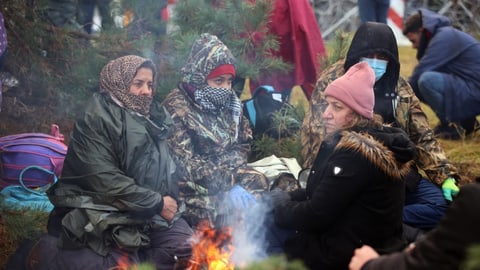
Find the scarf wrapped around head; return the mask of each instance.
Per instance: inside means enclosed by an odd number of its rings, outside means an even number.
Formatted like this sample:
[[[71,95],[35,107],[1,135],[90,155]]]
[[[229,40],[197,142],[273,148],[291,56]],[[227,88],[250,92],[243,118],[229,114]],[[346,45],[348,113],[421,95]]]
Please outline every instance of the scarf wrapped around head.
[[[238,127],[240,116],[241,104],[233,89],[226,89],[210,87],[207,83],[207,79],[210,74],[222,66],[229,65],[234,66],[235,60],[231,52],[226,45],[215,36],[208,33],[204,33],[194,42],[186,64],[181,70],[182,79],[182,83],[187,84],[189,88],[194,88],[193,95],[195,102],[199,104],[204,110],[212,112],[218,112],[227,106],[232,112],[233,118]]]
[[[189,56],[187,62],[181,70],[182,82],[192,85],[197,89],[202,88],[207,85],[206,82],[208,75],[219,66],[228,64],[233,65],[235,64],[235,59],[227,46],[214,35],[208,33],[204,33],[194,42]]]
[[[152,97],[141,96],[130,93],[130,86],[138,70],[144,63],[149,62],[151,63],[150,67],[155,67],[152,61],[148,59],[133,55],[127,55],[111,61],[104,66],[100,74],[100,92],[104,93],[105,92],[109,93],[116,102],[121,106],[134,111],[143,115],[148,116],[151,103],[153,99]],[[153,72],[154,82],[155,78],[156,70],[154,68]]]

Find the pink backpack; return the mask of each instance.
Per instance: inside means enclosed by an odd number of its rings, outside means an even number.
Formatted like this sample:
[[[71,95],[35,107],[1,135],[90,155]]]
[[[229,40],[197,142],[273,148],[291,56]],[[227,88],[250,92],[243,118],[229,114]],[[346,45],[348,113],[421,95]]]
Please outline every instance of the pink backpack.
[[[51,135],[40,133],[25,133],[0,137],[0,189],[10,185],[19,185],[19,177],[23,170],[22,180],[24,185],[31,188],[40,187],[54,182],[56,177],[60,176],[67,151],[67,145],[64,144],[64,137],[59,131],[58,125],[52,125],[51,131]],[[43,170],[33,168],[43,168]],[[34,169],[25,169],[29,167]]]

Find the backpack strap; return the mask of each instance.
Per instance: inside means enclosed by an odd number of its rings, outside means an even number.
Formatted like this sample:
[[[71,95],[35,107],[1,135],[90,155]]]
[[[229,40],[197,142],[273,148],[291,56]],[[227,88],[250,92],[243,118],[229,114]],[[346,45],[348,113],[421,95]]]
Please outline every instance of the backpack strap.
[[[57,177],[54,172],[51,171],[39,166],[33,165],[24,168],[20,173],[19,178],[19,182],[22,187],[26,190],[32,193],[39,195],[44,195],[46,191],[51,185],[52,184],[48,184],[43,186],[36,189],[33,189],[26,186],[23,181],[23,174],[27,171],[31,169],[36,169],[52,175],[54,176],[54,183],[57,182]]]
[[[252,99],[250,100],[249,100],[244,103],[245,107],[247,110],[248,114],[248,118],[249,118],[251,123],[253,127],[254,128],[255,128],[256,122],[256,110],[254,104],[254,100]]]

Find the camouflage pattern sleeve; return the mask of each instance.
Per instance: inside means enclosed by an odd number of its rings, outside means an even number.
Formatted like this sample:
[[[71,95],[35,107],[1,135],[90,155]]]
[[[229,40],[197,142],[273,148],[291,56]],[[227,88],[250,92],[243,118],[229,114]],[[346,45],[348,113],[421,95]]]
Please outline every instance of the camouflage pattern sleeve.
[[[341,60],[323,71],[320,75],[312,94],[309,104],[310,105],[304,117],[301,129],[301,141],[302,147],[301,152],[301,156],[303,160],[303,168],[309,168],[311,167],[322,142],[325,136],[325,132],[322,117],[324,102],[325,104],[324,92],[327,86],[333,81],[344,73],[343,65],[345,61]]]
[[[418,155],[416,163],[419,169],[423,170],[429,179],[440,186],[447,177],[452,177],[460,179],[456,168],[449,161],[443,149],[434,136],[433,130],[430,128],[427,117],[421,107],[420,100],[415,96],[411,87],[405,79],[400,77],[397,85],[398,91],[398,102],[396,112],[397,123],[408,133],[410,138],[417,146]]]

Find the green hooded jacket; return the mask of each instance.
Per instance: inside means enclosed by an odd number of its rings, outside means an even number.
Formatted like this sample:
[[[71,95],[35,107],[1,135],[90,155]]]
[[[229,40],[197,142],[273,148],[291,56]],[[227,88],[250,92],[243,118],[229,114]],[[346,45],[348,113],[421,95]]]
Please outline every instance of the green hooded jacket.
[[[63,231],[60,237],[60,246],[67,248],[72,247],[88,246],[101,255],[106,255],[114,244],[126,249],[136,249],[149,244],[148,230],[155,227],[164,227],[170,225],[158,215],[163,207],[162,195],[177,196],[176,184],[171,181],[171,174],[174,169],[168,151],[166,139],[171,121],[169,114],[155,103],[151,105],[150,119],[116,104],[108,94],[95,93],[89,102],[83,115],[75,124],[64,165],[61,178],[48,192],[50,199],[57,209],[75,209],[60,218]]]

